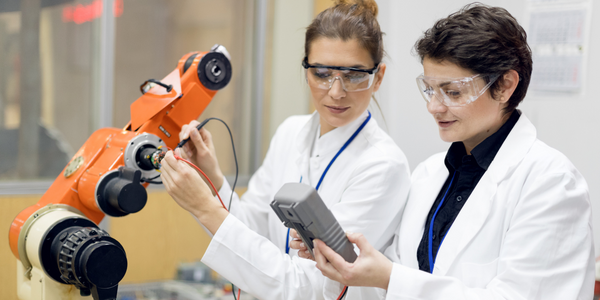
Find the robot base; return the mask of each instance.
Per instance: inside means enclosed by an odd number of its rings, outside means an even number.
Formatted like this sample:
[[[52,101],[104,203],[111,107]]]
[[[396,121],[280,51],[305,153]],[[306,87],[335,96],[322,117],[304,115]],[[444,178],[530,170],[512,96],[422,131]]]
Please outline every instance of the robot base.
[[[92,296],[88,296],[84,297],[80,295],[80,290],[73,285],[61,284],[50,278],[41,270],[33,266],[30,272],[31,277],[27,276],[27,271],[23,265],[19,260],[16,260],[17,264],[17,294],[19,299],[24,300],[76,300],[80,299],[84,300],[88,300],[92,299]]]

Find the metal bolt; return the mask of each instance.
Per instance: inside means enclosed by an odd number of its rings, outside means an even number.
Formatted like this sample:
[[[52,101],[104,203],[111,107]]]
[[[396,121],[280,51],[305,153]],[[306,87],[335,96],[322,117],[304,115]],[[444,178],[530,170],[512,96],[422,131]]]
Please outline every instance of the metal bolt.
[[[103,173],[99,173],[100,177],[102,174]]]

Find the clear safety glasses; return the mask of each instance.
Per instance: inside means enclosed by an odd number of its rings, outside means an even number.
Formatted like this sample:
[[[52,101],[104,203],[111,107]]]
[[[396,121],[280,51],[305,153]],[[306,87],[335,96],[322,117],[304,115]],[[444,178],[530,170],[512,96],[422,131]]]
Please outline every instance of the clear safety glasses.
[[[422,95],[427,103],[431,102],[433,98],[437,96],[437,99],[443,104],[449,107],[462,106],[469,104],[479,98],[500,76],[499,74],[478,74],[470,77],[458,78],[448,78],[430,77],[421,75],[416,78],[417,84]]]
[[[305,57],[302,64],[305,70],[307,82],[311,86],[326,90],[329,90],[337,78],[340,82],[344,91],[349,92],[362,91],[370,88],[374,80],[375,75],[378,71],[378,65],[371,69],[363,69],[348,67],[314,65],[310,65],[306,57]]]

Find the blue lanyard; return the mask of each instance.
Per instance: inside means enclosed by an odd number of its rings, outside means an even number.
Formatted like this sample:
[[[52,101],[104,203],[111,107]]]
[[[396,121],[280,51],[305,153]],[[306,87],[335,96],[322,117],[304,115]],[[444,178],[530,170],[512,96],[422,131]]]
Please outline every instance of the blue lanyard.
[[[444,202],[445,199],[451,187],[456,174],[456,170],[453,175],[450,183],[441,201],[435,211],[429,226],[428,243],[428,255],[429,261],[430,273],[433,273],[433,269],[435,261],[433,257],[432,244],[433,227],[434,221],[439,210]],[[438,253],[440,248],[443,241],[443,238],[440,243],[440,247],[438,247]]]
[[[366,119],[360,126],[346,142],[332,159],[324,171],[316,187],[317,192],[318,191],[324,178],[331,166],[338,157],[348,146],[362,130],[371,118],[371,114],[368,110],[368,116]],[[289,244],[290,228],[288,228],[288,230],[286,238],[286,254],[289,254]],[[302,177],[301,175],[300,182],[302,182]]]

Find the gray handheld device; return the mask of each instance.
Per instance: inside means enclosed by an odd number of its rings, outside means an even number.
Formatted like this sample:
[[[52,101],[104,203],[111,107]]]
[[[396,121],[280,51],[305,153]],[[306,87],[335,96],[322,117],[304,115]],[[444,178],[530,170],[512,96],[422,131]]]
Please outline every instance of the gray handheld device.
[[[332,213],[326,206],[315,189],[308,185],[299,183],[286,183],[282,187],[276,194],[270,205],[275,212],[286,227],[295,229],[313,256],[313,239],[319,239],[349,262],[354,262],[357,257],[353,246]]]

